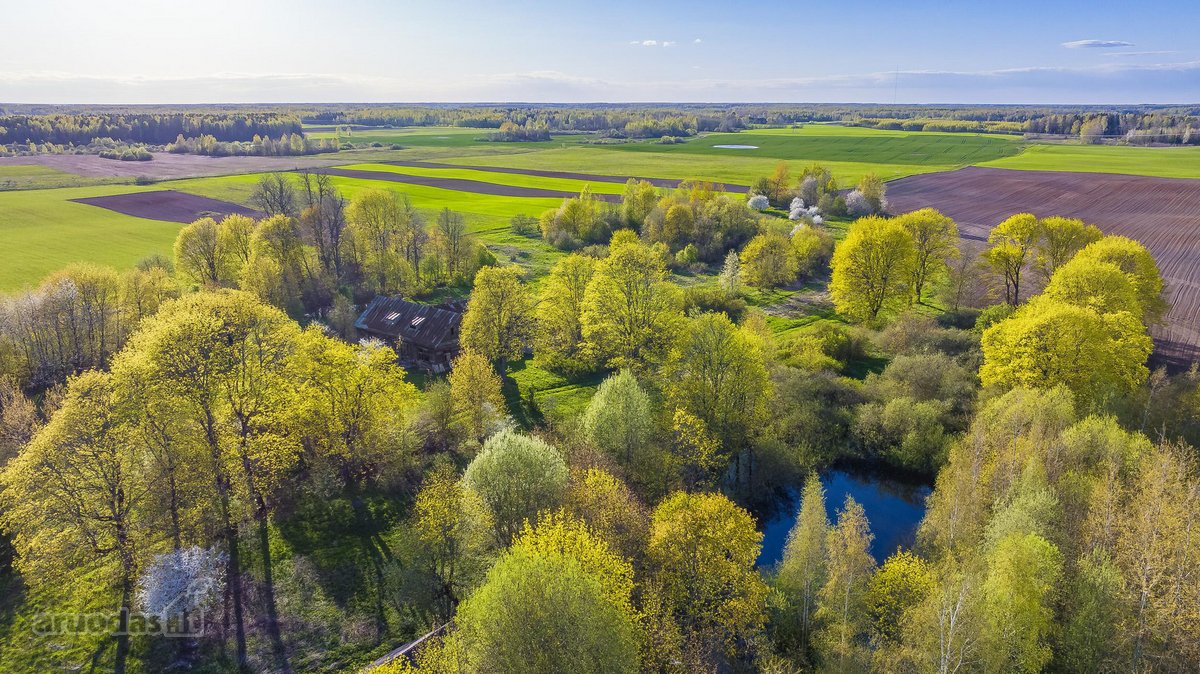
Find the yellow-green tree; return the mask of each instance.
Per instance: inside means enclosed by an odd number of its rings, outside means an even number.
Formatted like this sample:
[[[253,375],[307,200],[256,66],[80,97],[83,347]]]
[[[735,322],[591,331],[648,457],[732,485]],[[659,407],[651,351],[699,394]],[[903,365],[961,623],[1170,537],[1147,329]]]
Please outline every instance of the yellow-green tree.
[[[1041,233],[1041,228],[1037,217],[1027,212],[1011,216],[994,227],[989,234],[988,241],[989,247],[985,253],[984,258],[995,271],[1003,276],[1005,281],[1006,301],[1015,307],[1020,301],[1022,275],[1034,256],[1034,248]]]
[[[748,285],[766,290],[794,282],[800,267],[795,250],[787,236],[780,231],[769,231],[753,237],[747,244],[740,255],[741,278]]]
[[[455,618],[457,646],[465,671],[487,671],[502,674],[557,674],[561,672],[631,674],[639,671],[641,638],[636,615],[631,611],[628,592],[632,584],[632,568],[597,538],[576,523],[555,519],[526,532],[488,573],[485,581],[471,597],[461,604]]]
[[[931,208],[925,208],[902,215],[899,219],[912,238],[914,251],[912,269],[913,296],[916,302],[922,302],[924,289],[929,282],[937,280],[948,272],[947,260],[958,254],[957,244],[958,240],[957,225],[952,219]]]
[[[536,355],[551,365],[572,368],[583,368],[587,366],[582,350],[583,340],[582,314],[586,289],[595,271],[596,259],[578,254],[572,254],[556,262],[543,284],[536,310],[537,328],[535,341]]]
[[[182,228],[176,238],[174,246],[175,266],[181,275],[199,285],[217,286],[234,281],[231,251],[222,245],[218,224],[211,218],[201,218]]]
[[[1130,313],[1100,314],[1090,309],[1039,296],[1011,317],[988,328],[982,338],[984,362],[980,370],[980,379],[985,386],[1050,388],[1060,383],[1070,389],[1082,405],[1099,405],[1112,397],[1135,390],[1148,376],[1146,361],[1152,349],[1152,342],[1140,320]]]
[[[1054,545],[1035,533],[1018,534],[1012,533],[1000,540],[987,557],[988,568],[982,586],[985,626],[982,657],[988,671],[1025,672],[1041,672],[1053,654],[1049,644],[1054,628],[1055,587],[1062,572],[1062,555]]]
[[[666,393],[673,406],[684,409],[703,421],[707,429],[719,439],[727,451],[747,444],[746,439],[754,435],[765,417],[770,390],[764,355],[760,350],[757,338],[746,329],[735,326],[724,313],[706,313],[688,320],[678,342],[672,351],[667,373]]]
[[[218,245],[225,250],[230,260],[232,277],[236,278],[249,261],[252,252],[251,239],[256,223],[253,219],[247,216],[238,214],[231,214],[222,219],[218,226]]]
[[[412,234],[413,219],[407,197],[401,197],[390,191],[370,190],[355,198],[347,209],[347,226],[342,242],[346,256],[358,269],[365,287],[376,293],[388,294],[409,291],[414,283],[415,270],[407,255],[407,243]]]
[[[507,411],[502,392],[502,383],[495,370],[485,357],[470,351],[463,351],[453,362],[449,379],[449,389],[453,421],[475,443],[481,442],[491,427],[503,418]]]
[[[1068,262],[1079,250],[1103,237],[1099,229],[1078,219],[1055,216],[1040,219],[1039,225],[1040,231],[1035,247],[1035,267],[1044,281],[1048,281],[1060,267]]]
[[[813,634],[817,625],[814,619],[817,608],[818,592],[825,582],[827,564],[826,555],[827,540],[830,524],[827,516],[824,489],[816,473],[809,473],[801,494],[800,509],[795,523],[790,531],[775,578],[775,584],[779,597],[774,625],[785,648],[804,654],[810,646]]]
[[[1162,296],[1164,284],[1156,262],[1150,252],[1140,243],[1127,237],[1113,236],[1106,236],[1082,249],[1075,257],[1114,264],[1129,276],[1137,292],[1144,314],[1145,323],[1153,324],[1165,313],[1168,307],[1166,302]]]
[[[881,313],[902,303],[910,294],[915,251],[912,236],[900,221],[870,215],[851,224],[846,237],[836,248],[831,263],[832,272],[830,290],[837,312],[859,321],[875,321]]]
[[[291,364],[302,392],[296,424],[304,430],[306,445],[316,454],[313,458],[318,465],[327,465],[357,504],[359,489],[364,482],[388,479],[395,476],[411,456],[411,443],[407,437],[409,416],[416,404],[417,392],[413,385],[405,381],[405,371],[396,363],[394,351],[382,343],[351,344],[326,336],[320,329],[310,328],[300,336],[296,355]]]
[[[507,360],[521,357],[533,334],[534,322],[533,309],[528,290],[521,280],[522,273],[519,267],[512,265],[503,267],[486,267],[477,272],[467,311],[463,318],[460,341],[464,349],[475,352],[493,362],[501,376],[505,376]]]
[[[599,262],[585,292],[581,318],[585,342],[589,351],[610,367],[639,367],[658,362],[664,357],[682,317],[682,300],[680,290],[667,280],[663,258],[655,249],[640,242],[636,237],[623,237],[619,231],[613,238],[608,257]]]
[[[738,646],[754,638],[764,626],[767,589],[754,565],[760,552],[762,535],[757,531],[750,514],[720,494],[689,494],[678,492],[663,501],[653,512],[648,552],[666,604],[689,639],[702,652],[737,654]]]
[[[304,241],[296,221],[285,216],[274,216],[260,222],[253,232],[250,242],[251,253],[248,261],[240,277],[239,287],[254,294],[261,300],[286,311],[290,315],[298,318],[304,315],[303,295],[313,277],[312,251]]]
[[[873,635],[877,638],[889,642],[896,642],[900,637],[905,618],[908,612],[925,600],[934,587],[934,576],[925,560],[907,551],[900,550],[888,558],[872,577],[867,590],[866,607],[870,618]]]
[[[414,507],[416,532],[422,543],[429,569],[438,584],[437,590],[442,620],[449,619],[460,601],[477,585],[486,570],[493,539],[493,521],[488,507],[480,497],[462,484],[448,464],[442,464],[431,470],[417,495]]]
[[[18,568],[37,585],[71,585],[71,573],[99,562],[110,562],[117,568],[115,588],[119,593],[114,671],[124,673],[130,646],[129,621],[140,554],[149,532],[139,530],[135,514],[146,490],[135,446],[117,408],[110,375],[90,371],[73,378],[60,408],[24,449],[0,472],[0,524],[15,535]]]
[[[1045,296],[1058,301],[1092,309],[1101,314],[1109,314],[1123,311],[1140,318],[1144,316],[1138,291],[1131,277],[1114,264],[1087,257],[1076,257],[1058,268],[1051,278],[1044,292]]]
[[[863,645],[869,624],[866,600],[870,580],[875,569],[875,562],[869,551],[872,538],[864,509],[848,494],[842,509],[838,514],[837,524],[829,530],[826,539],[827,562],[825,572],[825,581],[818,593],[818,605],[816,619],[822,623],[814,638],[816,649],[825,665],[835,671],[857,671],[865,669],[868,658]]]
[[[593,533],[604,540],[615,550],[620,552],[628,559],[644,556],[649,530],[649,519],[645,508],[621,480],[610,473],[598,468],[591,468],[573,474],[565,503],[566,510],[586,523]]]
[[[269,524],[272,501],[268,496],[281,486],[300,457],[299,435],[292,424],[296,389],[290,362],[296,351],[300,328],[280,311],[243,292],[221,291],[194,294],[169,303],[142,325],[113,364],[113,377],[118,387],[138,387],[138,397],[175,405],[176,414],[196,431],[192,436],[212,487],[214,528],[223,539],[229,559],[226,583],[230,589],[239,666],[248,666],[244,626],[239,525],[243,518],[253,521],[261,567],[267,631],[279,666],[286,667],[287,657],[276,613]]]
[[[657,204],[659,196],[657,188],[651,183],[645,180],[637,180],[631,177],[626,183],[622,198],[621,215],[623,223],[627,226],[636,229],[640,229],[647,217]]]

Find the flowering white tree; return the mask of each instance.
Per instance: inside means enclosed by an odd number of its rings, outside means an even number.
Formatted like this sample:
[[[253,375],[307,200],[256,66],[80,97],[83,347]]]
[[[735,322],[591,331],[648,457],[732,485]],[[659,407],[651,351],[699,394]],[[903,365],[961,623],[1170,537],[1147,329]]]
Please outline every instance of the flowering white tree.
[[[848,213],[854,217],[861,217],[873,214],[875,210],[870,201],[859,190],[855,190],[846,195],[846,204]]]
[[[748,205],[755,210],[762,211],[769,207],[769,200],[766,195],[754,194],[748,200]]]
[[[718,282],[721,288],[727,293],[731,295],[737,294],[740,286],[741,267],[739,255],[736,250],[730,250],[725,259],[722,272],[719,277]]]
[[[223,590],[224,567],[226,560],[224,553],[194,546],[157,555],[144,572],[139,585],[138,596],[147,614],[154,615],[165,621],[202,608],[221,594]]]

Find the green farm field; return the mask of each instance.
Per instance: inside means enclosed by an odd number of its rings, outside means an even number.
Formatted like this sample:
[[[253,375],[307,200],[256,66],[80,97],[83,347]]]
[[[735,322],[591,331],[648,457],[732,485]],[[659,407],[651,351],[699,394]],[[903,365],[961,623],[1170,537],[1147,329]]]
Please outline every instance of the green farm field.
[[[1029,146],[1019,154],[985,162],[980,165],[1008,169],[1108,173],[1174,178],[1200,178],[1200,147],[1144,148],[1140,147],[1056,144],[1037,144]]]
[[[347,161],[341,168],[471,180],[485,183],[576,192],[586,186],[598,194],[620,194],[622,184],[472,170],[477,166],[677,179],[702,179],[746,185],[772,172],[779,161],[786,161],[795,173],[813,161],[827,166],[841,185],[853,185],[868,171],[890,179],[978,164],[997,168],[1141,174],[1154,176],[1200,178],[1200,148],[1145,148],[1102,146],[1028,144],[1009,136],[887,131],[813,123],[799,128],[760,128],[733,134],[707,134],[676,145],[640,142],[612,145],[581,145],[586,136],[567,136],[571,143],[491,143],[477,141],[479,129],[423,127],[379,130],[383,142],[403,144],[405,151],[360,150],[337,153]],[[255,173],[161,181],[150,187],[94,184],[99,181],[40,166],[0,163],[0,233],[12,254],[0,271],[0,291],[28,287],[71,262],[84,261],[126,268],[150,254],[169,254],[178,225],[122,215],[96,207],[69,202],[73,198],[159,189],[173,189],[246,205],[258,177]],[[351,199],[367,190],[377,189],[406,194],[430,219],[444,207],[463,213],[469,227],[502,258],[525,264],[538,275],[561,254],[540,241],[510,234],[507,221],[518,214],[535,216],[560,204],[559,199],[488,195],[363,178],[337,176],[333,182]],[[429,160],[455,165],[460,168],[405,167],[379,163],[390,160]],[[720,144],[758,145],[759,150],[728,150],[711,147]],[[74,180],[92,180],[92,187],[59,187]],[[354,134],[355,142],[364,141],[365,131]]]
[[[74,198],[133,193],[163,188],[114,185],[97,187],[50,189],[0,192],[0,232],[7,254],[0,268],[0,290],[14,290],[35,285],[47,275],[73,262],[88,262],[129,269],[144,257],[155,254],[170,255],[180,224],[128,216],[105,209],[69,201]]]

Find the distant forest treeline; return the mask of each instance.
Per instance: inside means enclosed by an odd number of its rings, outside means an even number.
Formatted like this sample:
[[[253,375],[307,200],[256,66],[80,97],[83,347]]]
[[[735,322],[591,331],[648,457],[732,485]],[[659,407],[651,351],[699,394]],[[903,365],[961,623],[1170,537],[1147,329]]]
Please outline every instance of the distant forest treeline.
[[[1200,145],[1200,106],[999,106],[822,104],[405,104],[301,104],[293,105],[203,106],[0,106],[0,145],[28,144],[85,145],[100,137],[122,142],[165,146],[179,138],[211,137],[220,142],[252,142],[255,136],[273,138],[302,133],[302,124],[388,126],[451,126],[497,130],[492,139],[544,140],[550,132],[590,132],[616,138],[684,137],[707,131],[736,131],[754,125],[782,125],[815,122],[835,122],[875,128],[916,131],[984,132],[1075,137],[1085,142]]]
[[[179,137],[194,138],[209,136],[223,142],[250,142],[257,136],[277,138],[285,134],[299,134],[302,129],[300,116],[289,112],[178,112],[163,111],[154,113],[116,112],[29,114],[15,114],[0,116],[0,144],[50,143],[56,145],[85,145],[98,138],[110,138],[117,141],[155,145],[166,145]]]

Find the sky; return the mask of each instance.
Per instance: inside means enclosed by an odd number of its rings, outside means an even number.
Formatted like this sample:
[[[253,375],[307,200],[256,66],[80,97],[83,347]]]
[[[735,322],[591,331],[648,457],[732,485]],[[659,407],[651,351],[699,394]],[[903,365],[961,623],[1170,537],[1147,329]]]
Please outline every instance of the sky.
[[[799,102],[1082,104],[1200,103],[1200,47],[1195,0],[1159,0],[1152,5],[1101,0],[979,2],[975,0],[880,2],[792,0],[769,2],[619,0],[615,1],[375,0],[123,0],[119,4],[89,0],[6,2],[0,49],[0,102],[15,103],[530,102]]]

